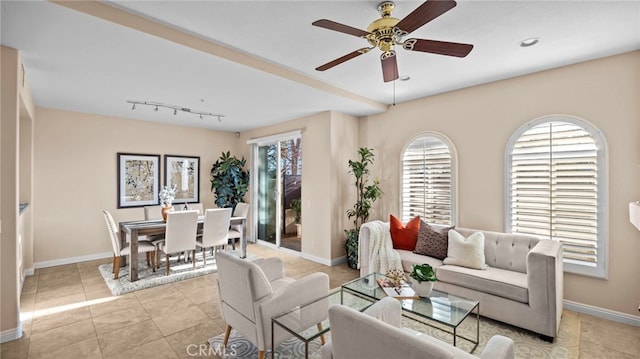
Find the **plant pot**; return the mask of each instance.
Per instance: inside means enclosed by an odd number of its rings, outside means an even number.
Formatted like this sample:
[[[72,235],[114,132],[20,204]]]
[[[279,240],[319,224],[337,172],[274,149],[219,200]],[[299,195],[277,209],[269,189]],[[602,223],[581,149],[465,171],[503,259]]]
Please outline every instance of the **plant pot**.
[[[169,205],[170,206],[165,206],[163,205],[161,209],[161,212],[163,220],[164,221],[166,222],[167,218],[167,213],[173,210],[173,207]]]
[[[430,296],[431,293],[433,288],[434,282],[432,281],[425,281],[419,282],[416,280],[412,278],[411,281],[411,286],[418,296],[422,297],[426,297]]]
[[[347,257],[348,267],[352,269],[357,269],[357,266],[358,262],[357,257]]]
[[[301,224],[296,223],[295,225],[296,229],[296,235],[299,239],[301,236]]]

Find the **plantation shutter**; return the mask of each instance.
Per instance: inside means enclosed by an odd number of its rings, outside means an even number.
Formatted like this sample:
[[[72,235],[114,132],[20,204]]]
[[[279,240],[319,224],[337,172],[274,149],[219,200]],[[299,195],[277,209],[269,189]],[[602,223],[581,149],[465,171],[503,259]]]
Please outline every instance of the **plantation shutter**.
[[[452,220],[452,161],[449,147],[441,140],[433,136],[425,136],[412,141],[404,152],[402,160],[402,217],[405,222],[418,215],[428,223],[445,224],[451,224]]]
[[[520,136],[513,146],[511,157],[511,232],[516,233],[530,234],[561,241],[563,245],[565,262],[595,267],[597,263],[598,240],[597,213],[598,196],[597,189],[598,176],[597,165],[597,146],[591,135],[578,125],[565,122],[548,122],[531,128]]]

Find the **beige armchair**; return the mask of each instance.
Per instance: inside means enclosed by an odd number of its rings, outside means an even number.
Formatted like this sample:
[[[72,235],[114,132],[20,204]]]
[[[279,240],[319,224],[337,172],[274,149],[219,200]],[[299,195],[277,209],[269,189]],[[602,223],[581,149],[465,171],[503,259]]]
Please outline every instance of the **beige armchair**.
[[[284,276],[284,267],[282,261],[278,258],[270,258],[253,261],[242,259],[226,252],[219,252],[216,256],[218,267],[218,285],[221,314],[227,325],[223,345],[227,345],[230,333],[233,328],[258,347],[259,359],[264,359],[265,351],[271,347],[271,318],[277,315],[328,295],[329,287],[329,279],[327,273],[314,273],[296,280]],[[275,346],[292,336],[283,330],[276,330],[274,337]],[[327,317],[327,312],[318,314],[318,322]]]
[[[342,359],[363,358],[374,359],[378,358],[429,359],[472,359],[477,357],[445,342],[425,334],[417,332],[411,329],[400,327],[402,312],[400,301],[387,296],[363,312],[338,304],[332,305],[329,309],[329,320],[331,328],[331,341],[322,347],[322,359]],[[482,359],[514,359],[514,344],[512,340],[503,336],[495,335],[487,343],[481,355]]]

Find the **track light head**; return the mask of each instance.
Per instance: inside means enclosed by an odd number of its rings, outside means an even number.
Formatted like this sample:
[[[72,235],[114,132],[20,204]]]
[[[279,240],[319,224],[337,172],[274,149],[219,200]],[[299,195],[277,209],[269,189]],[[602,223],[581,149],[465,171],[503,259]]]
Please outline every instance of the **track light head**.
[[[135,110],[136,109],[136,105],[135,102],[132,106],[132,110]]]

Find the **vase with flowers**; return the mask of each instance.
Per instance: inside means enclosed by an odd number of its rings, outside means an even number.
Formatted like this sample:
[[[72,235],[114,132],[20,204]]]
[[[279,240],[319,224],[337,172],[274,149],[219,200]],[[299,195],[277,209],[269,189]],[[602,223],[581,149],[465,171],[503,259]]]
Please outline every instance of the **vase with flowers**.
[[[162,217],[165,222],[167,219],[167,213],[172,210],[172,203],[175,197],[177,186],[175,183],[170,186],[164,186],[159,193],[159,198],[162,205]]]

